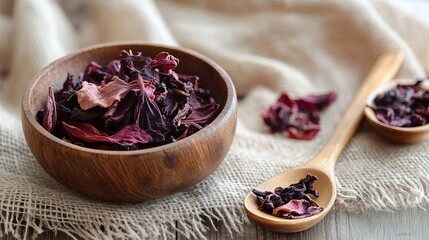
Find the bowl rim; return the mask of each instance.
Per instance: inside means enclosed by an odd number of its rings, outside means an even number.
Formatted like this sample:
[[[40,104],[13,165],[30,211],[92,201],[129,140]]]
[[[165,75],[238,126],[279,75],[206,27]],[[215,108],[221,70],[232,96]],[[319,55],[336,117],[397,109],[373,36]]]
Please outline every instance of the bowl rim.
[[[179,148],[184,147],[188,142],[207,137],[203,135],[204,132],[217,130],[230,118],[236,114],[237,102],[237,98],[235,88],[231,79],[227,73],[218,63],[206,56],[196,51],[184,47],[140,41],[118,41],[112,42],[97,44],[76,50],[50,63],[39,71],[32,78],[27,85],[22,100],[22,118],[26,118],[31,126],[37,131],[52,141],[56,143],[72,149],[94,154],[115,155],[124,155],[122,156],[137,155],[161,151],[165,151],[171,148]],[[78,55],[91,50],[117,46],[129,46],[131,45],[149,47],[157,47],[165,49],[166,51],[170,50],[179,51],[192,56],[204,62],[214,69],[221,77],[224,80],[227,91],[225,105],[213,121],[199,131],[187,137],[182,140],[144,149],[130,150],[104,150],[84,147],[67,142],[53,135],[43,128],[32,114],[30,108],[30,95],[41,77],[55,67],[61,62]]]

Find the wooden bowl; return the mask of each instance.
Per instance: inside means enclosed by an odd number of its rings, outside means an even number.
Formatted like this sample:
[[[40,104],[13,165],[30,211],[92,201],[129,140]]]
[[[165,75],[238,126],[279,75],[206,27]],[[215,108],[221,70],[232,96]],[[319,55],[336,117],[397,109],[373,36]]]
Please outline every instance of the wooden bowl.
[[[31,82],[25,92],[22,105],[22,125],[26,140],[34,156],[49,175],[68,188],[89,197],[101,200],[112,201],[139,201],[160,198],[188,189],[203,180],[218,167],[225,157],[230,148],[235,132],[237,103],[235,90],[231,80],[225,71],[217,64],[203,55],[187,49],[135,42],[100,44],[68,55],[52,63],[43,69]],[[68,72],[78,76],[91,60],[104,64],[113,59],[118,59],[119,52],[124,49],[142,53],[152,57],[165,50],[181,60],[176,72],[200,76],[200,86],[210,90],[213,97],[220,105],[220,111],[218,115],[211,123],[195,134],[173,143],[147,149],[128,151],[115,151],[91,149],[75,145],[62,140],[49,133],[36,120],[36,112],[44,107],[48,93],[48,86],[54,86],[55,90],[60,90]]]
[[[424,140],[428,136],[429,132],[429,123],[422,126],[414,127],[394,127],[386,124],[382,122],[377,119],[375,113],[371,107],[374,99],[378,94],[394,87],[398,84],[404,84],[409,85],[413,84],[417,81],[413,79],[394,79],[386,85],[380,88],[373,92],[368,100],[367,105],[364,110],[365,116],[369,123],[376,132],[381,136],[387,140],[397,143],[412,143]],[[425,87],[429,89],[429,86],[425,86]]]

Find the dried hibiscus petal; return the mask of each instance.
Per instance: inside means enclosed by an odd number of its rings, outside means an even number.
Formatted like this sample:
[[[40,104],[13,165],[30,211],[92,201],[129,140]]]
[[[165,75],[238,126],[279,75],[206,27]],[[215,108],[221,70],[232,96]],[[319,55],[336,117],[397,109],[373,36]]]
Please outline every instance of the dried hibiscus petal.
[[[182,139],[200,130],[201,128],[202,130],[202,126],[199,125],[195,123],[193,123],[189,125],[181,136],[178,138],[176,139],[178,140]]]
[[[322,110],[331,104],[336,98],[336,94],[335,94],[331,92],[326,94],[318,95],[311,95],[307,96],[304,98],[298,99],[296,100],[300,109],[317,110]]]
[[[323,211],[323,207],[321,207],[307,194],[311,194],[318,198],[319,194],[314,188],[313,184],[317,177],[310,174],[307,174],[306,178],[303,178],[297,183],[292,184],[285,188],[281,187],[275,188],[273,192],[269,191],[262,192],[255,189],[252,190],[256,197],[260,209],[264,211],[283,218],[294,219],[308,217],[320,212]]]
[[[67,122],[62,122],[63,125],[68,134],[75,140],[92,143],[96,142],[99,143],[130,143],[134,144],[141,143],[146,143],[152,140],[151,136],[144,131],[136,125],[128,125],[124,127],[116,133],[110,136],[105,133],[101,133],[94,127],[91,124],[78,122],[73,122],[65,123]]]
[[[136,95],[132,93],[128,93],[121,101],[116,102],[108,108],[108,110],[104,113],[102,117],[104,122],[105,122],[105,127],[115,130],[117,127],[115,126],[120,126],[124,123],[126,123],[130,122],[132,116],[133,108],[135,108],[138,99]]]
[[[297,200],[298,199],[294,199],[288,202],[288,203],[278,207],[273,210],[273,215],[280,216],[284,218],[291,219],[298,219],[308,217],[323,211],[323,208],[318,206],[314,206],[308,201],[303,199]]]
[[[161,72],[166,73],[175,68],[176,68],[179,63],[179,59],[178,59],[166,52],[161,52],[156,56],[154,60],[152,60],[149,64],[150,67],[154,68],[158,68]]]
[[[399,84],[393,88],[379,94],[374,99],[372,109],[373,109],[378,120],[388,125],[396,127],[411,127],[422,126],[429,122],[429,91],[422,86],[424,80],[420,80],[412,85],[405,85]]]
[[[192,110],[191,114],[182,120],[181,119],[181,124],[188,126],[194,123],[201,125],[206,124],[208,120],[210,120],[217,111],[219,105],[215,103],[210,103],[203,106],[192,109]]]
[[[142,91],[144,93],[140,97],[137,106],[135,114],[135,118],[136,120],[135,124],[139,126],[144,129],[150,129],[155,141],[164,141],[166,137],[159,137],[165,135],[169,128],[165,118],[162,114],[157,105],[153,101],[152,102],[144,91]]]
[[[303,140],[310,140],[316,136],[320,129],[319,123],[320,121],[320,111],[324,109],[336,99],[336,94],[332,92],[320,95],[310,95],[306,97],[298,99],[291,99],[284,91],[278,99],[277,102],[270,106],[268,110],[264,113],[262,115],[264,121],[270,128],[272,132],[279,132],[283,133],[291,138]]]
[[[140,52],[135,55],[133,55],[131,51],[129,52],[123,50],[120,54],[121,58],[120,63],[120,69],[117,76],[127,82],[137,79],[140,74],[140,69],[141,69],[151,61],[151,59],[150,58],[146,56],[142,56]]]
[[[128,92],[134,89],[138,89],[139,87],[138,83],[136,82],[129,84],[115,76],[114,76],[110,82],[105,85],[101,86],[91,83],[84,81],[80,90],[76,91],[76,93],[80,107],[85,110],[98,106],[105,108],[110,107],[114,102],[122,99],[126,96]]]
[[[90,83],[99,84],[103,81],[109,81],[112,75],[116,73],[115,66],[116,64],[112,62],[113,63],[109,63],[107,67],[102,66],[97,63],[93,61],[91,61],[87,66],[84,71],[83,77],[83,81],[89,82]]]
[[[54,94],[54,91],[52,87],[49,87],[48,92],[48,97],[46,105],[44,111],[43,115],[44,115],[43,119],[43,123],[42,125],[47,131],[52,132],[56,126],[57,116],[56,106]]]
[[[94,62],[90,62],[75,85],[72,74],[68,74],[62,88],[54,94],[53,89],[49,88],[49,96],[45,108],[39,111],[36,116],[43,127],[59,138],[78,145],[92,148],[116,150],[121,149],[129,150],[147,148],[177,141],[193,134],[208,124],[218,113],[219,106],[207,90],[199,86],[197,76],[176,73],[173,69],[177,67],[179,60],[166,52],[161,52],[153,59],[140,53],[134,54],[130,51],[121,51],[119,59],[114,59],[104,66]]]
[[[74,89],[75,87],[73,81],[74,79],[72,74],[68,73],[67,76],[67,77],[63,85],[63,87],[56,95],[56,101],[59,101],[64,100],[68,98],[73,95],[75,91]]]

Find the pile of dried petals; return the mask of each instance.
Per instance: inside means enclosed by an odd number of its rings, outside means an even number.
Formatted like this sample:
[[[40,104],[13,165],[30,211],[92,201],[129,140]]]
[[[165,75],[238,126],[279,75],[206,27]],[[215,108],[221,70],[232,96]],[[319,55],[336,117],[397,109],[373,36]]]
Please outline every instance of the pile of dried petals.
[[[409,85],[405,85],[401,84],[397,85],[393,88],[381,93],[377,95],[373,102],[374,106],[372,108],[374,111],[378,120],[388,125],[396,127],[413,127],[425,125],[429,122],[429,90],[423,87],[423,80],[419,80],[415,84]]]
[[[291,138],[302,140],[309,140],[315,137],[320,129],[319,123],[320,121],[320,112],[332,103],[336,98],[336,94],[332,92],[320,95],[310,95],[306,97],[297,99],[293,99],[288,96],[287,93],[283,92],[278,99],[277,102],[270,106],[268,110],[264,113],[262,115],[264,121],[270,128],[273,133],[278,132],[282,133]]]
[[[37,119],[47,131],[64,140],[79,145],[91,148],[114,150],[128,150],[141,149],[161,145],[182,139],[198,131],[205,126],[217,115],[219,106],[210,95],[209,91],[199,87],[199,77],[177,73],[173,70],[179,63],[178,59],[166,52],[161,52],[153,59],[140,53],[134,55],[130,52],[122,51],[119,60],[112,60],[107,65],[103,66],[95,62],[90,62],[76,84],[73,76],[68,74],[62,89],[56,92],[50,86],[46,107],[38,112]]]
[[[262,192],[255,189],[251,191],[256,195],[260,210],[264,211],[283,218],[292,219],[297,219],[311,216],[323,211],[323,207],[320,207],[312,198],[307,195],[309,193],[318,198],[319,194],[313,187],[313,183],[318,177],[308,174],[305,178],[301,179],[298,183],[292,184],[288,187],[284,188],[280,187],[275,188],[274,192],[266,191]]]

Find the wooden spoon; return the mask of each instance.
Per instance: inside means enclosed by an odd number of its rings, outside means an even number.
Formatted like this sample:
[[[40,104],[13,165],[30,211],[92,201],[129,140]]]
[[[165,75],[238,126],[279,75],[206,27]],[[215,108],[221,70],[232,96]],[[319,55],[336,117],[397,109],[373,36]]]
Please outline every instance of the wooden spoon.
[[[378,134],[384,138],[392,142],[399,143],[412,143],[417,142],[423,140],[427,138],[429,134],[429,124],[424,125],[416,127],[395,127],[385,124],[378,120],[372,108],[370,107],[373,103],[374,98],[380,93],[392,88],[399,84],[408,85],[412,85],[416,83],[417,79],[394,79],[394,80],[376,90],[372,93],[368,99],[367,106],[364,111],[365,116],[369,123]],[[425,89],[429,89],[428,81],[422,83]]]
[[[361,119],[366,102],[371,92],[385,82],[393,78],[398,71],[403,61],[403,56],[401,52],[396,51],[394,52],[387,52],[380,57],[362,84],[355,97],[338,124],[338,126],[325,146],[315,157],[304,165],[296,168],[287,170],[277,175],[272,177],[255,188],[260,191],[272,191],[279,186],[285,187],[297,182],[308,174],[316,175],[318,179],[314,184],[315,189],[319,191],[320,195],[316,200],[320,206],[325,207],[322,212],[306,218],[290,220],[278,217],[260,210],[253,193],[249,192],[244,200],[244,205],[247,215],[257,223],[272,231],[279,232],[298,232],[310,228],[322,220],[328,213],[334,204],[336,197],[336,187],[334,177],[334,169],[336,161],[342,151],[357,128]]]

